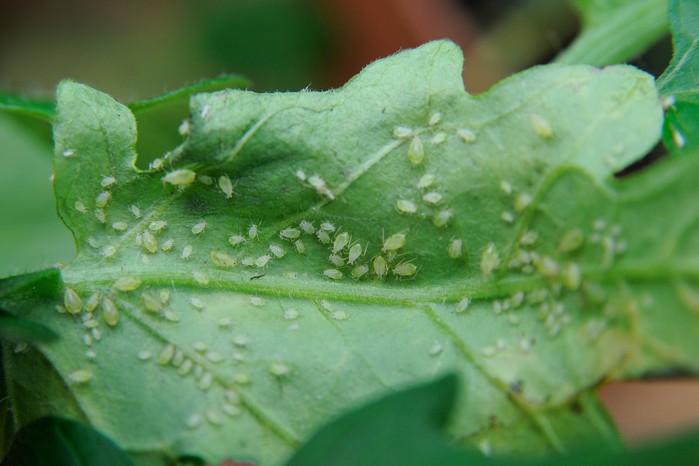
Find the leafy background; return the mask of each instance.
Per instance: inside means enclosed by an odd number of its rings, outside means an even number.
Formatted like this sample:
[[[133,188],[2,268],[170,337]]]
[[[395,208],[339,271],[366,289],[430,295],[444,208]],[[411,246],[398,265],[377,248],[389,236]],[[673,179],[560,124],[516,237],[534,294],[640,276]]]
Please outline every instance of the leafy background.
[[[12,252],[17,252],[17,255],[23,258],[19,260],[30,260],[25,267],[30,267],[34,264],[45,263],[49,261],[62,258],[66,258],[68,256],[61,256],[57,255],[51,258],[51,253],[42,252],[41,246],[46,245],[49,251],[55,246],[62,246],[59,242],[54,245],[52,241],[46,241],[44,235],[42,240],[22,233],[21,238],[26,241],[28,254],[34,254],[38,253],[38,257],[31,259],[32,256],[22,253],[22,250],[14,247],[12,248]],[[11,134],[15,135],[16,145],[11,147],[17,147],[17,150],[33,152],[39,154],[42,149],[41,144],[37,144],[37,140],[33,137],[37,132],[41,133],[41,128],[27,128],[21,121],[11,120],[8,119],[8,125],[15,125],[12,129]],[[23,189],[29,189],[32,185],[26,183],[26,177],[13,176],[10,181],[15,180],[20,180],[13,185],[22,185],[12,192],[15,194],[19,193]],[[40,193],[42,184],[36,180],[31,191],[32,193]],[[60,238],[60,234],[63,233],[64,239],[66,236],[63,230],[59,224],[57,229],[56,227],[56,238]],[[37,161],[37,163],[32,165],[31,173],[36,173],[40,162]],[[18,267],[21,270],[22,265],[16,265],[21,262],[7,262],[13,264],[14,269],[12,271],[17,271]],[[66,241],[63,246],[65,252],[69,252],[69,245],[70,241]],[[609,60],[615,61],[614,57],[601,58],[597,57],[592,59]],[[23,131],[29,136],[24,140],[16,135],[21,135]],[[49,195],[45,197],[45,205],[50,203],[50,193],[47,194]],[[51,231],[51,223],[47,221],[46,228],[47,231]],[[40,215],[36,217],[46,219],[53,218],[50,216],[42,216]],[[653,31],[653,28],[644,28],[644,31]],[[632,52],[622,51],[621,54],[627,54]],[[594,21],[591,20],[591,27],[595,26]],[[22,156],[19,160],[25,160]],[[23,212],[27,212],[27,209],[23,209]],[[691,134],[691,132],[686,132],[687,134]],[[13,186],[12,182],[9,186]],[[42,148],[45,151],[46,147]],[[46,171],[49,171],[48,166]],[[47,185],[43,184],[44,188]],[[647,41],[648,43],[648,39],[643,39]],[[38,244],[40,247],[36,248]],[[18,244],[17,242],[12,244]],[[45,174],[43,180],[46,176]]]

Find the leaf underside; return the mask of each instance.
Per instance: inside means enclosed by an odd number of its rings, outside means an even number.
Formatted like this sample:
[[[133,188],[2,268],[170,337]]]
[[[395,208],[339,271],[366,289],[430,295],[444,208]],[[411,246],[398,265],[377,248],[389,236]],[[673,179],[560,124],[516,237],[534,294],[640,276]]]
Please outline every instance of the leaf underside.
[[[696,371],[698,363],[699,264],[696,196],[699,165],[690,158],[671,160],[620,181],[611,175],[647,154],[660,138],[662,115],[652,77],[631,67],[541,66],[507,79],[482,96],[470,96],[462,89],[460,49],[448,42],[434,42],[372,64],[337,91],[263,94],[234,90],[193,96],[186,140],[149,171],[135,169],[136,124],[130,110],[104,94],[70,81],[59,86],[56,124],[55,187],[60,216],[76,237],[78,257],[60,272],[68,290],[57,311],[49,306],[24,307],[20,315],[55,330],[61,340],[17,354],[5,350],[5,361],[19,390],[10,390],[18,426],[48,412],[83,417],[135,456],[158,452],[169,457],[196,454],[215,464],[226,457],[272,465],[287,456],[325,420],[369,397],[454,370],[464,383],[448,432],[457,443],[475,445],[494,454],[564,451],[600,437],[613,446],[618,438],[591,390],[604,381],[672,370]],[[59,401],[35,405],[21,401],[26,396]],[[187,184],[190,169],[198,178]]]

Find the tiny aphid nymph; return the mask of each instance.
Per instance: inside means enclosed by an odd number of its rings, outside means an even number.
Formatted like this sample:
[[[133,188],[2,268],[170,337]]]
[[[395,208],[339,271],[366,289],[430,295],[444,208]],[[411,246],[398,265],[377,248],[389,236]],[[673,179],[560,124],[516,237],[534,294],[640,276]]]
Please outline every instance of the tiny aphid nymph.
[[[207,221],[203,220],[194,225],[191,229],[192,234],[197,235],[199,235],[204,232],[207,225]]]
[[[402,262],[394,266],[392,270],[393,274],[398,277],[411,277],[415,275],[417,271],[417,266],[411,263],[407,262]]]
[[[168,173],[162,177],[162,182],[170,184],[174,186],[186,186],[191,184],[196,178],[196,174],[194,171],[187,169],[178,169]]]
[[[407,157],[411,164],[418,165],[422,163],[425,157],[424,148],[420,138],[417,136],[413,137],[407,153]]]
[[[218,183],[221,190],[224,194],[227,200],[228,199],[232,198],[233,192],[233,185],[229,177],[224,174],[219,178]]]
[[[343,275],[339,270],[335,269],[325,269],[323,273],[327,277],[333,280],[338,280],[342,279]]]
[[[333,254],[341,251],[349,244],[350,238],[348,232],[342,232],[337,235],[334,241],[333,248]]]
[[[228,240],[229,244],[235,247],[236,247],[245,242],[245,238],[243,236],[239,235],[231,235]]]
[[[405,234],[401,233],[397,233],[388,237],[383,243],[382,252],[390,251],[394,251],[403,247],[405,243]]]

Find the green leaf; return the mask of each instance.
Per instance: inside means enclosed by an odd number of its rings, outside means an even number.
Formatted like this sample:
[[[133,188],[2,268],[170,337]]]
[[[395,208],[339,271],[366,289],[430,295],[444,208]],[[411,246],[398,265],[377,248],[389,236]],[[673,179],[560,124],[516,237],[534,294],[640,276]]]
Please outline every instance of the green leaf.
[[[55,114],[55,105],[53,102],[34,99],[20,95],[12,94],[0,91],[0,109],[12,113],[28,116],[49,122],[52,120]]]
[[[304,445],[286,465],[301,465],[308,466],[319,465],[384,465],[388,464],[413,465],[443,465],[464,464],[473,457],[458,450],[448,443],[441,432],[453,407],[457,390],[457,378],[451,375],[430,383],[407,389],[380,399],[352,411],[325,426]]]
[[[7,315],[3,312],[0,312],[0,340],[8,341],[17,343],[26,342],[45,342],[55,340],[58,336],[57,334],[46,327],[32,322]]]
[[[3,463],[7,466],[74,466],[89,465],[112,466],[129,466],[133,464],[129,458],[109,439],[94,429],[72,420],[52,417],[39,419],[24,427],[17,433],[13,445]]]
[[[262,94],[227,90],[193,97],[190,137],[163,162],[163,171],[135,170],[136,123],[130,111],[106,95],[71,81],[59,86],[56,127],[56,195],[60,214],[78,239],[78,258],[60,272],[66,285],[63,314],[31,308],[20,313],[57,331],[63,338],[48,347],[7,357],[9,372],[38,398],[42,393],[42,376],[52,388],[43,399],[69,399],[61,405],[77,411],[130,452],[201,456],[213,464],[227,458],[271,464],[289,455],[323,422],[365,399],[448,372],[458,372],[465,385],[448,432],[457,443],[476,445],[495,454],[561,452],[600,438],[614,448],[619,440],[592,392],[600,382],[670,369],[698,369],[696,182],[699,165],[690,158],[673,160],[619,181],[612,174],[645,155],[659,140],[663,116],[652,77],[632,67],[544,66],[520,73],[479,96],[465,94],[461,79],[462,53],[450,42],[435,42],[372,64],[339,91]],[[17,415],[30,420],[38,409],[28,402],[16,408]],[[354,265],[334,265],[333,250],[344,260],[358,253]],[[356,280],[351,277],[362,264],[370,270]],[[302,231],[303,220],[313,224],[313,234]]]
[[[667,0],[571,0],[582,16],[583,26],[581,33],[576,39],[555,61],[562,64],[587,64],[597,66],[603,66],[627,61],[639,55],[647,48],[667,33]]]
[[[675,53],[669,67],[658,80],[658,87],[667,111],[663,137],[666,146],[673,152],[689,152],[699,150],[699,82],[697,81],[696,70],[699,65],[699,5],[696,1],[688,0],[671,0],[669,9]]]

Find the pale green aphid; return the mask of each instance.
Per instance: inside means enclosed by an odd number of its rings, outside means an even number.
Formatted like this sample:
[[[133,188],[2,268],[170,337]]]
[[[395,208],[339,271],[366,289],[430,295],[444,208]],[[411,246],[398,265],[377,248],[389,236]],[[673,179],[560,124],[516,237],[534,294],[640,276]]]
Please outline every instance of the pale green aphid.
[[[309,234],[313,234],[317,231],[316,230],[312,223],[306,220],[301,220],[299,224],[299,226],[305,233]]]
[[[191,255],[193,251],[193,247],[190,245],[185,245],[181,253],[180,258],[184,260],[188,260]]]
[[[334,241],[333,248],[333,254],[341,251],[349,244],[350,238],[348,232],[342,232],[337,235]]]
[[[358,266],[354,267],[351,272],[351,276],[356,279],[360,279],[362,277],[368,272],[369,268],[368,266],[363,264]]]
[[[567,231],[563,234],[558,244],[557,249],[562,253],[569,253],[575,251],[581,247],[584,241],[584,234],[580,229],[576,228]]]
[[[500,263],[500,257],[493,242],[487,244],[482,253],[481,256],[480,266],[482,271],[485,276],[490,276],[495,269],[499,267]]]
[[[101,252],[101,254],[104,258],[108,258],[112,257],[116,254],[117,250],[116,246],[110,245],[106,245]]]
[[[95,204],[97,208],[102,209],[107,205],[112,196],[110,191],[103,191],[96,197]]]
[[[428,121],[428,125],[430,126],[434,126],[438,124],[441,121],[442,115],[440,112],[436,112],[432,113]]]
[[[463,239],[452,239],[449,244],[448,249],[448,254],[450,258],[454,259],[458,259],[462,257],[463,253]]]
[[[342,279],[343,276],[342,272],[336,269],[325,269],[324,271],[324,275],[329,278],[333,280],[338,280]]]
[[[152,294],[146,291],[141,293],[141,299],[144,306],[146,310],[157,313],[161,312],[163,310],[164,306],[162,302]]]
[[[331,222],[327,221],[323,221],[320,225],[320,229],[325,231],[328,232],[333,232],[337,229],[336,228]]]
[[[341,267],[345,265],[345,259],[340,256],[335,254],[331,254],[327,259],[337,267]]]
[[[410,128],[403,126],[396,126],[394,129],[393,134],[395,138],[401,139],[405,139],[413,136],[413,130]]]
[[[177,187],[190,185],[196,178],[196,174],[194,171],[187,169],[178,169],[168,173],[162,177],[162,182],[170,184]]]
[[[158,249],[158,243],[156,238],[146,229],[141,236],[143,244],[146,250],[151,253],[156,253]]]
[[[407,262],[402,262],[394,266],[392,270],[393,274],[399,277],[410,277],[416,274],[417,270],[417,266],[411,263]]]
[[[554,133],[549,121],[540,115],[536,114],[530,114],[529,116],[530,122],[535,133],[539,136],[547,139],[553,137]]]
[[[271,260],[271,256],[267,255],[262,255],[255,260],[255,265],[259,268],[265,267],[269,262]]]
[[[100,223],[105,224],[107,220],[107,219],[106,215],[104,211],[100,209],[96,209],[94,215],[95,213],[95,217]]]
[[[456,304],[455,308],[455,312],[458,313],[462,313],[466,311],[469,307],[471,302],[471,298],[467,296],[465,296]]]
[[[361,244],[357,243],[356,243],[350,247],[348,255],[348,261],[351,265],[352,264],[359,258],[362,253],[362,248]]]
[[[210,176],[206,175],[198,175],[197,178],[198,181],[203,184],[209,186],[213,184],[213,180]]]
[[[111,298],[106,295],[102,300],[102,316],[104,320],[108,325],[113,327],[117,325],[119,321],[120,317],[120,313],[117,307]]]
[[[203,220],[194,225],[191,230],[192,234],[197,235],[199,235],[204,232],[205,229],[207,225],[207,221]]]
[[[388,237],[383,243],[382,252],[390,251],[394,251],[403,247],[405,243],[405,234],[401,233],[397,233]]]
[[[218,183],[221,190],[224,194],[227,200],[228,199],[232,198],[233,192],[233,185],[229,177],[224,174],[219,178]]]
[[[418,136],[413,137],[407,153],[408,160],[414,165],[418,165],[422,163],[425,157],[423,144]]]
[[[533,199],[528,193],[520,193],[516,198],[514,202],[514,208],[516,212],[521,212],[527,208],[531,203]]]
[[[442,209],[434,215],[432,220],[434,225],[440,228],[446,226],[454,215],[454,211],[451,209]]]
[[[82,214],[86,214],[87,213],[87,209],[84,203],[80,201],[76,201],[74,204],[75,210]]]
[[[117,182],[116,178],[113,176],[106,176],[102,178],[101,183],[100,183],[103,188],[108,188],[116,184]]]
[[[193,270],[192,273],[193,277],[198,284],[204,286],[208,285],[209,281],[209,279],[208,275],[203,272],[197,270]]]
[[[161,250],[164,252],[169,252],[174,247],[174,243],[175,244],[173,239],[169,239],[165,241],[164,241],[161,247]]]
[[[258,237],[258,225],[254,224],[251,224],[248,231],[248,236],[250,239],[254,239]]]
[[[64,301],[65,309],[70,313],[74,315],[78,314],[82,310],[83,306],[82,300],[76,291],[69,287],[66,287],[64,293]]]
[[[120,221],[112,223],[112,228],[116,231],[124,231],[128,229],[128,225],[127,223],[122,221]]]
[[[114,282],[113,287],[117,290],[126,292],[135,290],[139,288],[141,284],[141,280],[130,276],[124,276],[126,277],[121,277]]]
[[[285,256],[285,251],[279,246],[274,244],[270,244],[268,248],[271,253],[271,254],[277,258],[281,258]]]
[[[100,300],[101,297],[99,293],[94,293],[86,300],[84,305],[86,310],[91,313],[92,312],[96,309],[99,304]]]
[[[90,370],[82,369],[73,372],[68,375],[69,381],[76,383],[86,383],[90,381],[95,376]]]
[[[425,189],[429,187],[433,184],[436,179],[436,178],[433,174],[429,174],[429,173],[422,176],[416,185],[418,189]]]
[[[324,230],[321,229],[317,230],[316,235],[319,241],[324,244],[329,244],[331,240],[329,234]]]
[[[210,257],[213,263],[218,266],[232,268],[238,266],[238,261],[234,258],[224,251],[213,249],[210,253]]]
[[[303,241],[299,240],[296,240],[294,243],[295,248],[298,254],[305,254],[306,250]]]
[[[167,221],[161,220],[157,220],[159,221],[154,221],[149,224],[149,229],[154,232],[158,232],[162,230],[167,227],[168,223]]]
[[[377,277],[382,278],[386,276],[388,269],[388,264],[383,256],[376,256],[373,261],[373,272]]]
[[[396,206],[399,212],[407,214],[412,214],[416,213],[417,209],[417,205],[413,202],[408,200],[401,199],[397,201]]]
[[[433,191],[432,191],[425,194],[422,199],[426,203],[434,205],[437,204],[442,201],[443,197],[440,193]]]
[[[476,134],[471,129],[465,128],[461,128],[456,131],[457,135],[460,138],[465,142],[470,143],[472,143],[476,141]]]
[[[133,216],[137,219],[141,218],[142,214],[140,208],[135,205],[131,205],[129,208],[130,211]]]
[[[236,247],[245,242],[245,238],[243,236],[239,235],[231,235],[228,240],[229,244],[230,244],[235,247]]]
[[[284,229],[279,232],[280,239],[294,240],[298,238],[300,238],[299,237],[301,233],[299,229],[289,227]]]

